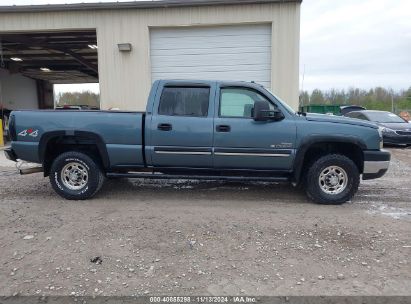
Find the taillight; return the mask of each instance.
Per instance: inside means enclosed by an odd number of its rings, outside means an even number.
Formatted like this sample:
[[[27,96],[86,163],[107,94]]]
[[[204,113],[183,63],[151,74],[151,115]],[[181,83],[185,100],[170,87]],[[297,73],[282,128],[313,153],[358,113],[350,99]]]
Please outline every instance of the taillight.
[[[16,141],[17,139],[16,129],[15,124],[15,117],[13,113],[11,113],[9,119],[9,124],[8,126],[10,137],[12,141]]]

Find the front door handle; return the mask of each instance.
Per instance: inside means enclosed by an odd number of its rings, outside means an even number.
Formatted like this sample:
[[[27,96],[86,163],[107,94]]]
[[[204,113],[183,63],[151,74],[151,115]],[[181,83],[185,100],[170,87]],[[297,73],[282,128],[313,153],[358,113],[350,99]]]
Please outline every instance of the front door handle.
[[[217,125],[216,127],[216,131],[219,132],[229,132],[231,131],[231,127],[228,125]]]
[[[172,129],[172,125],[170,124],[164,123],[160,123],[162,124],[158,124],[158,130],[165,131],[171,131]]]

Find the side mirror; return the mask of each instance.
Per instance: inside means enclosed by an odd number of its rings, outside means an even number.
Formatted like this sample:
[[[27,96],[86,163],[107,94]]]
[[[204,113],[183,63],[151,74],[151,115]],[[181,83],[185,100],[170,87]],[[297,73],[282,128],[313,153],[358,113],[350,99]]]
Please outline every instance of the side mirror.
[[[268,120],[277,121],[281,120],[285,117],[279,109],[271,110],[268,102],[262,101],[256,101],[254,104],[254,111],[253,116],[255,121],[270,121]]]

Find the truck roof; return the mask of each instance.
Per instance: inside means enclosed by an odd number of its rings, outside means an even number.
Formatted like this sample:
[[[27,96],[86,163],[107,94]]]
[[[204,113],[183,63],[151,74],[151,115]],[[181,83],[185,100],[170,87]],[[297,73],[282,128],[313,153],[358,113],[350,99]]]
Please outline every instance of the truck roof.
[[[242,81],[220,80],[211,80],[191,79],[161,79],[156,81],[162,82],[166,84],[174,85],[178,84],[179,85],[197,85],[195,84],[205,85],[203,84],[210,85],[215,84],[215,83],[226,86],[238,86],[259,87],[263,87],[263,85],[253,81]]]

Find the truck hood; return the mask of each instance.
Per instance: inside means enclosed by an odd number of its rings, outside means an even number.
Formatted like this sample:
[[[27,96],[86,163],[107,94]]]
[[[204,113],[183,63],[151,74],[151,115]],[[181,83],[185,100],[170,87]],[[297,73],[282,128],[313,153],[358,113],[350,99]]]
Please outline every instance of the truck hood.
[[[353,125],[368,127],[376,129],[379,127],[377,125],[371,122],[364,121],[359,119],[355,119],[341,116],[335,116],[322,114],[308,113],[306,115],[306,119],[309,121],[315,121],[324,122],[337,123]]]

